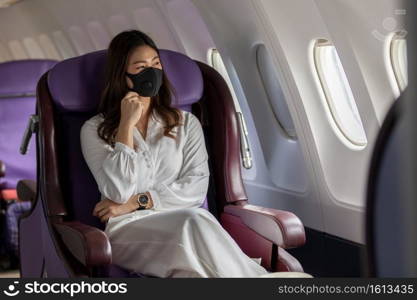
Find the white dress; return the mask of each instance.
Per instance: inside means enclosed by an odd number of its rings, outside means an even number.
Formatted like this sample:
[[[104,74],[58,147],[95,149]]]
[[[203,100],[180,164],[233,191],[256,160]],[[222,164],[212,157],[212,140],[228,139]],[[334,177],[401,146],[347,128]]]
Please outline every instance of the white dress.
[[[182,110],[184,125],[174,128],[172,133],[177,135],[177,140],[163,136],[163,121],[153,113],[149,119],[146,140],[135,127],[133,135],[135,150],[122,143],[116,143],[114,149],[98,137],[97,128],[102,121],[102,115],[96,115],[84,123],[81,130],[81,146],[84,157],[97,183],[103,199],[107,198],[119,203],[124,203],[134,194],[149,191],[154,202],[154,209],[136,211],[109,219],[104,230],[108,236],[112,247],[112,259],[114,263],[133,272],[160,277],[256,277],[268,273],[265,269],[244,253],[211,213],[200,207],[206,196],[209,178],[208,157],[201,125],[198,119],[191,113]]]

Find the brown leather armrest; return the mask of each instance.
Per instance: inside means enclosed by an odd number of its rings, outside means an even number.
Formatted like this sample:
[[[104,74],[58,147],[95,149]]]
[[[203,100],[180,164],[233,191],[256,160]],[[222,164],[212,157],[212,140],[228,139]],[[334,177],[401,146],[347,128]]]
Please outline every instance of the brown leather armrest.
[[[20,180],[18,183],[16,188],[18,197],[20,201],[29,201],[33,203],[35,202],[36,198],[36,182],[31,180]]]
[[[282,248],[278,246],[278,258],[276,262],[277,264],[274,269],[280,272],[304,272],[303,268],[298,260]]]
[[[5,176],[6,172],[6,167],[4,163],[2,163],[4,162],[0,160],[0,178]]]
[[[266,208],[253,205],[245,204],[243,205],[227,205],[223,208],[225,212],[239,217],[243,223],[262,236],[279,246],[285,249],[298,247],[303,245],[305,242],[305,234],[304,227],[299,218],[290,212],[270,208]]]
[[[111,264],[112,259],[111,246],[107,236],[103,231],[98,229],[98,228],[86,225],[77,221],[65,222],[58,222],[53,224],[55,229],[58,231],[64,243],[72,254],[84,265],[88,267],[101,266]]]

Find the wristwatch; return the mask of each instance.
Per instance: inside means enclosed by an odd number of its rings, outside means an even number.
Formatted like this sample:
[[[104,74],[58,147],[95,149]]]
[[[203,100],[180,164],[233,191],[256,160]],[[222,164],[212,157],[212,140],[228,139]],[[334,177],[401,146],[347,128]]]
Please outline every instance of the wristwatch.
[[[139,208],[138,206],[137,210],[141,210],[146,209],[147,205],[148,205],[149,201],[148,195],[145,193],[140,193],[138,198],[137,199],[137,203],[139,204]]]

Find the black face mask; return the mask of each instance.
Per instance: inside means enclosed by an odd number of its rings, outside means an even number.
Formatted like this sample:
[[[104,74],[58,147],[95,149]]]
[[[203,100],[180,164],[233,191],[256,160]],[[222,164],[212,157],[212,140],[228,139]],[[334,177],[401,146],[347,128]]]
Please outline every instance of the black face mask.
[[[160,88],[162,84],[163,74],[163,70],[156,68],[150,67],[145,69],[141,72],[137,74],[132,74],[126,73],[127,76],[132,80],[133,84],[133,88],[130,90],[137,92],[140,96],[145,97],[152,97],[158,94]]]

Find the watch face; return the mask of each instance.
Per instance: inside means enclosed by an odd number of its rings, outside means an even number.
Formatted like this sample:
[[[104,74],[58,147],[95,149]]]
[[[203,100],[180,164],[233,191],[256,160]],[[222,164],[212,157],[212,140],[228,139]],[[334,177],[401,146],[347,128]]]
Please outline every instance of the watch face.
[[[148,199],[147,195],[140,195],[139,199],[138,200],[140,205],[146,206],[148,203]]]

